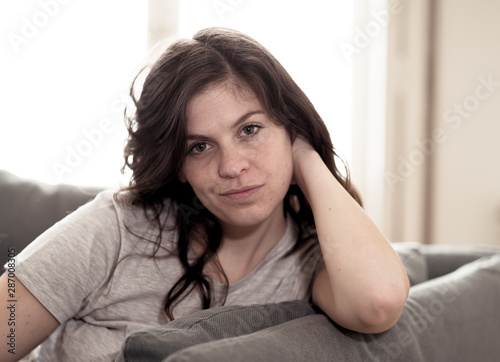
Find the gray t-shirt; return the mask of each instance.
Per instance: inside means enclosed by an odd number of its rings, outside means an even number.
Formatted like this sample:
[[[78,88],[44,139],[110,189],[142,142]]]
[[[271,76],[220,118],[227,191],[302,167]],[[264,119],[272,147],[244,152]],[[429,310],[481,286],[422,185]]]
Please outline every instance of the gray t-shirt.
[[[165,296],[181,274],[182,269],[179,261],[168,251],[173,249],[178,236],[175,229],[162,231],[162,246],[155,259],[151,258],[155,244],[144,239],[155,240],[158,235],[157,227],[146,219],[142,208],[122,205],[114,202],[112,190],[101,193],[91,202],[83,206],[45,232],[17,256],[16,276],[62,325],[37,349],[39,361],[112,361],[116,356],[125,337],[134,330],[161,326],[169,321],[164,311]],[[229,286],[225,305],[244,305],[270,303],[293,300],[309,300],[311,293],[311,281],[323,264],[318,242],[313,241],[288,257],[282,258],[295,243],[297,232],[294,222],[288,216],[286,233],[258,266],[240,280]],[[173,309],[174,317],[187,315],[201,309],[200,296],[194,291]],[[219,282],[212,281],[214,289],[213,307],[219,303],[223,287]],[[172,226],[172,215],[164,212],[168,225]]]

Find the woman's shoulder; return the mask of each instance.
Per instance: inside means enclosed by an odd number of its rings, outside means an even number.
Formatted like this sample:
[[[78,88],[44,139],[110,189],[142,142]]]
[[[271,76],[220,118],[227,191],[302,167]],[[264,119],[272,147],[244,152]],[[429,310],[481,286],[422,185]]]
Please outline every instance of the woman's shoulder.
[[[120,192],[115,189],[108,189],[100,192],[91,200],[70,213],[62,220],[58,223],[58,227],[53,230],[64,231],[71,229],[77,230],[78,232],[96,236],[96,234],[107,235],[111,239],[121,238],[125,240],[139,236],[140,238],[144,236],[152,237],[155,232],[158,233],[158,225],[162,225],[162,230],[175,230],[175,216],[177,208],[171,200],[161,200],[157,205],[147,205],[135,202],[127,192]]]
[[[176,213],[178,208],[175,202],[168,198],[164,198],[157,200],[154,202],[146,202],[136,198],[130,191],[112,190],[106,190],[97,195],[96,200],[99,203],[103,205],[112,205],[116,212],[131,222],[154,222],[156,223],[159,218],[162,224],[167,224],[171,227],[174,222]]]
[[[130,192],[126,191],[108,190],[101,193],[97,196],[95,200],[97,207],[110,208],[113,210],[114,216],[119,228],[121,237],[125,245],[133,245],[133,250],[137,252],[137,247],[141,252],[150,253],[149,249],[160,242],[161,246],[171,250],[172,243],[176,240],[178,234],[177,219],[177,214],[178,208],[175,202],[167,198],[161,199],[154,203],[146,203],[134,198]]]
[[[136,198],[134,196],[131,192],[124,190],[110,189],[106,189],[96,194],[96,196],[87,203],[82,206],[83,208],[102,209],[113,209],[117,212],[124,214],[131,214],[138,218],[151,218],[157,215],[168,214],[168,211],[177,211],[177,205],[170,198],[165,198],[152,203],[147,203]]]

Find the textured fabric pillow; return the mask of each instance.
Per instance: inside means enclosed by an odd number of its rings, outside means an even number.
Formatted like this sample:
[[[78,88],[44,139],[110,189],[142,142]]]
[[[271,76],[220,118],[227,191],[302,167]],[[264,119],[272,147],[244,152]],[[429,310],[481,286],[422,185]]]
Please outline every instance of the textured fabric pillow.
[[[195,361],[267,361],[271,362],[316,361],[431,361],[496,361],[500,355],[500,345],[497,340],[500,333],[500,254],[474,261],[445,276],[424,282],[411,288],[410,296],[400,319],[393,328],[381,334],[362,334],[343,329],[321,314],[307,315],[252,333],[229,338],[233,330],[240,331],[238,324],[242,322],[244,332],[251,331],[244,324],[252,320],[251,310],[235,309],[247,318],[234,318],[234,323],[218,325],[231,320],[230,316],[223,321],[214,320],[203,327],[203,332],[195,329],[191,338],[189,330],[172,330],[166,334],[142,332],[142,338],[133,340],[135,359],[119,359],[119,361],[158,361],[162,359],[148,359],[148,350],[165,344],[175,353],[165,356],[164,362]],[[294,308],[302,304],[288,303],[287,308]],[[170,348],[172,340],[181,348]],[[215,341],[194,345],[211,339]],[[186,338],[181,344],[177,341]],[[222,307],[218,313],[228,307]],[[200,338],[205,333],[208,337]],[[191,319],[190,324],[197,323]],[[209,311],[204,317],[209,317]]]
[[[428,271],[427,264],[425,256],[421,252],[421,244],[414,242],[397,242],[391,244],[397,253],[401,260],[404,266],[408,276],[411,286],[421,283],[428,280]]]
[[[164,357],[184,348],[203,343],[247,334],[280,324],[293,319],[316,313],[315,309],[308,303],[304,301],[292,301],[273,304],[242,306],[229,306],[217,307],[201,311],[185,317],[179,318],[161,327],[134,332],[128,336],[122,347],[121,354],[117,357],[116,362],[162,361]]]

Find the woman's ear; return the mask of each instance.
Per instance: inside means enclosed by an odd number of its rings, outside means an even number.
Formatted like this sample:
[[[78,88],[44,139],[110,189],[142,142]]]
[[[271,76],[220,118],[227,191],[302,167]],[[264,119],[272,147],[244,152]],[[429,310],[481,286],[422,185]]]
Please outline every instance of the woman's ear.
[[[178,174],[178,176],[179,180],[183,183],[186,183],[187,181],[187,180],[182,171],[181,170]]]
[[[289,132],[291,143],[293,144],[297,136],[297,134],[296,130],[292,128]]]

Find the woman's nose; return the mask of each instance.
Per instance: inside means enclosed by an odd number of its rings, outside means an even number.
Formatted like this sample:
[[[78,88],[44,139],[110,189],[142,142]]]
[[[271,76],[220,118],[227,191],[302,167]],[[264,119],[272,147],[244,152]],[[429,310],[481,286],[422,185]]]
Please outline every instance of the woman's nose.
[[[219,168],[219,176],[226,178],[231,178],[238,177],[242,173],[247,170],[249,166],[249,162],[245,156],[245,152],[236,146],[231,148],[220,149]]]

